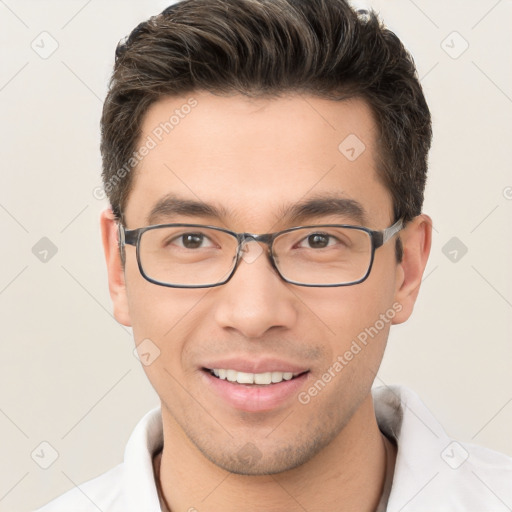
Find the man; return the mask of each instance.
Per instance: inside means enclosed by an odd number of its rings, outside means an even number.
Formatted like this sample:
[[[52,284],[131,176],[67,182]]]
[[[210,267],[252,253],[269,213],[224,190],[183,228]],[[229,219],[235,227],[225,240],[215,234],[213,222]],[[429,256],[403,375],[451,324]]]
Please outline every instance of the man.
[[[161,14],[139,25],[117,49],[115,69],[102,116],[103,183],[112,208],[102,213],[101,224],[115,319],[131,327],[144,369],[162,404],[143,418],[127,444],[124,463],[50,503],[39,511],[273,511],[401,511],[511,510],[512,459],[492,451],[452,441],[412,391],[400,387],[370,390],[382,359],[391,325],[402,323],[411,315],[430,250],[432,222],[422,209],[431,128],[430,115],[411,59],[398,39],[370,13],[355,13],[344,0],[187,0],[171,6]]]

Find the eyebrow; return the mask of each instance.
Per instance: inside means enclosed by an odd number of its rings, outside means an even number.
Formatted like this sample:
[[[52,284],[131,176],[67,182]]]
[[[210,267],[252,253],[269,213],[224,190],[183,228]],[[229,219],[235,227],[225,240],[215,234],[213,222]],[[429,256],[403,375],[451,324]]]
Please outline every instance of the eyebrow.
[[[172,194],[168,194],[157,202],[148,215],[147,220],[148,224],[152,225],[163,219],[175,216],[206,217],[219,219],[225,217],[227,213],[225,209],[197,200],[184,199]]]
[[[281,210],[281,214],[282,218],[296,222],[301,222],[310,219],[317,218],[322,216],[335,215],[346,217],[355,222],[363,226],[367,224],[367,214],[362,204],[354,199],[341,197],[332,194],[317,196],[292,205]]]
[[[331,194],[318,196],[289,205],[283,206],[275,217],[281,222],[290,223],[299,223],[307,220],[330,215],[336,215],[346,217],[361,225],[366,225],[367,219],[366,211],[361,203],[353,199],[336,196]],[[225,219],[232,216],[226,208],[207,203],[201,201],[181,198],[173,194],[167,194],[156,203],[147,216],[147,225],[152,225],[176,216],[199,217],[217,219]]]

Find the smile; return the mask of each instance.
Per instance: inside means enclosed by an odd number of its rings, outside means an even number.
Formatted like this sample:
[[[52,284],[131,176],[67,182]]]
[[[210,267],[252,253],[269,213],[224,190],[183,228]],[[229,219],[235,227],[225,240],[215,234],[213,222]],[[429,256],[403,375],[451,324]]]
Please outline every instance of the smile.
[[[297,395],[305,385],[310,376],[309,370],[298,372],[271,371],[255,373],[239,371],[227,368],[211,368],[203,367],[201,373],[208,390],[212,394],[211,398],[215,401],[220,400],[231,408],[248,412],[266,412],[293,405]]]
[[[269,385],[282,382],[283,380],[288,381],[300,375],[300,373],[285,372],[281,371],[276,371],[260,373],[254,373],[242,372],[231,369],[210,369],[209,371],[216,377],[220,379],[235,383],[249,385]]]

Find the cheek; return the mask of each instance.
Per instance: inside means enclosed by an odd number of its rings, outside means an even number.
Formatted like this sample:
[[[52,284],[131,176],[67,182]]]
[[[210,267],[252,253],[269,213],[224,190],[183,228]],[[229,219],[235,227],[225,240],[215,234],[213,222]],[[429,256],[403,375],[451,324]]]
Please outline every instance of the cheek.
[[[318,411],[329,411],[333,424],[343,424],[370,391],[384,353],[391,323],[396,313],[393,303],[393,288],[391,284],[375,289],[371,282],[353,286],[320,292],[315,298],[304,299],[304,303],[315,304],[315,310],[323,322],[324,344],[327,348],[328,357],[324,359],[303,392],[298,398],[301,404],[306,405],[305,414],[313,408]]]
[[[145,338],[153,338],[161,339],[169,335],[185,316],[193,311],[195,305],[199,303],[204,290],[185,290],[157,285],[146,280],[140,273],[134,257],[126,265],[126,283],[129,311],[136,343]]]
[[[367,280],[357,285],[345,287],[320,289],[309,289],[300,293],[302,301],[311,312],[307,315],[309,319],[309,327],[305,322],[302,328],[306,332],[316,331],[319,336],[318,342],[324,345],[327,358],[322,361],[322,368],[318,369],[319,373],[329,372],[337,377],[332,379],[345,387],[348,382],[355,383],[365,389],[369,388],[382,359],[392,321],[398,310],[394,306],[394,280],[388,271],[375,266]],[[330,375],[325,375],[327,381]]]
[[[364,282],[356,285],[344,287],[317,289],[312,288],[296,292],[305,306],[304,315],[310,318],[311,327],[315,324],[318,331],[325,331],[326,336],[341,348],[351,339],[375,323],[379,318],[381,314],[385,314],[392,307],[394,294],[393,280],[376,274]]]
[[[186,290],[166,287],[150,283],[141,276],[136,263],[131,262],[126,268],[127,295],[134,340],[145,372],[154,387],[158,387],[158,382],[169,378],[166,370],[174,376],[190,370],[187,366],[186,355],[187,347],[186,342],[193,334],[194,330],[198,324],[198,315],[205,319],[205,312],[201,309],[203,305],[203,299],[208,290]],[[143,353],[150,354],[151,363],[144,362]]]
[[[133,281],[129,294],[129,300],[134,340],[142,367],[151,385],[162,400],[168,404],[173,404],[174,412],[187,408],[189,397],[180,384],[193,376],[197,369],[193,367],[187,354],[188,350],[187,341],[194,336],[194,329],[197,324],[197,312],[200,308],[204,290],[198,291],[182,290],[163,287],[149,283],[142,283]]]

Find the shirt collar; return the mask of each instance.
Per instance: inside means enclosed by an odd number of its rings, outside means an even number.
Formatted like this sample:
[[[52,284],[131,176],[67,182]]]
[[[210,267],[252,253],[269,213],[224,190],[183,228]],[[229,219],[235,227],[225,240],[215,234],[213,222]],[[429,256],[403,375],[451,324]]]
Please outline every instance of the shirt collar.
[[[161,511],[153,470],[153,455],[163,448],[163,427],[160,407],[156,407],[148,412],[137,424],[127,443],[124,454],[124,479],[123,483],[126,500],[127,512],[139,512],[143,510],[149,512]]]
[[[453,471],[440,456],[441,452],[452,442],[441,426],[415,393],[401,386],[385,386],[372,389],[375,412],[380,430],[388,437],[396,440],[398,448],[392,487],[387,510],[399,510],[414,497],[414,490],[419,491],[439,474]],[[153,456],[163,447],[163,430],[160,406],[147,413],[136,426],[126,446],[124,458],[124,490],[130,512],[151,511],[161,511],[153,470]]]

